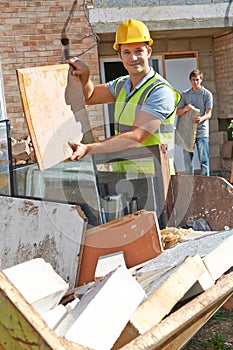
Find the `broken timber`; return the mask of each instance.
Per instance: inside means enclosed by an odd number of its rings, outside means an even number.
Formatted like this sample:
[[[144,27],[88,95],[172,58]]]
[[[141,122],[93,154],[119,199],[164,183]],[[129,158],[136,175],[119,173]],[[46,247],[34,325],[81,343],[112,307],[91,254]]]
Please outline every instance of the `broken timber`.
[[[115,350],[147,331],[152,327],[159,323],[164,317],[168,315],[176,304],[193,285],[196,282],[203,272],[201,266],[197,263],[193,257],[189,256],[176,270],[176,271],[169,276],[134,312],[121,335],[118,339],[113,349]]]
[[[145,333],[123,347],[122,346],[121,350],[166,350],[178,350],[187,343],[191,338],[213,315],[228,299],[233,293],[233,272],[226,276],[215,285],[211,287],[206,291],[182,307],[177,311],[171,314],[157,325],[153,327]]]

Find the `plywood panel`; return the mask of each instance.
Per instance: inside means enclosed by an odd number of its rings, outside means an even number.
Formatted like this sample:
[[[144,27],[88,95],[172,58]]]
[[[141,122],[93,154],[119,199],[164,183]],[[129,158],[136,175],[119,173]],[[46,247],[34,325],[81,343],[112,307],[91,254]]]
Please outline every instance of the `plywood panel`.
[[[87,133],[89,142],[91,141],[89,137],[90,130],[90,126],[85,106],[81,87],[77,80],[71,75],[68,64],[62,64],[48,66],[18,69],[17,74],[25,115],[30,135],[35,151],[37,162],[40,170],[46,169],[70,157],[72,153],[67,141],[77,142],[82,139],[83,133]]]
[[[71,205],[60,203],[55,203],[37,200],[33,200],[0,196],[1,214],[0,230],[1,234],[0,256],[1,258],[1,268],[5,269],[14,265],[27,261],[36,257],[40,257],[51,264],[56,272],[69,284],[70,288],[74,288],[76,277],[79,271],[80,262],[79,258],[81,251],[83,237],[86,226],[86,218],[84,214],[78,206]]]
[[[189,111],[182,116],[178,116],[176,127],[175,140],[175,144],[179,146],[187,151],[192,152],[194,151],[194,147],[196,136],[197,123],[194,123],[193,118],[195,117],[196,111],[192,110]]]

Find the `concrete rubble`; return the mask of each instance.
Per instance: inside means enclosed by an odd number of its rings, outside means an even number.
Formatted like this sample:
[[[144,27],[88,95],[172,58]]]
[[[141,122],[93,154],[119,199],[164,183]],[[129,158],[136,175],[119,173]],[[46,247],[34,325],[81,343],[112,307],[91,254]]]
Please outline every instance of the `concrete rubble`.
[[[26,138],[15,139],[13,138],[11,139],[12,157],[15,164],[15,165],[19,165],[29,163],[35,162],[36,161],[34,149],[31,141],[29,136],[24,137]]]

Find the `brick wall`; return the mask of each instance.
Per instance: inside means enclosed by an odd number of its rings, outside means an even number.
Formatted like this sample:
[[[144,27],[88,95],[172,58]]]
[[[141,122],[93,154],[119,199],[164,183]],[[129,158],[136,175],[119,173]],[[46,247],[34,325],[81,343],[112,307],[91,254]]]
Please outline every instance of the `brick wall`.
[[[218,93],[218,99],[222,101],[219,105],[218,114],[219,119],[233,119],[233,89],[232,91],[233,83],[233,33],[225,36],[221,37],[215,39],[214,44],[215,42],[215,53],[216,75],[216,84]]]
[[[221,166],[225,168],[231,169],[232,165],[232,159],[229,157],[225,157],[224,148],[232,148],[231,142],[229,138],[229,133],[227,133],[229,123],[232,118],[233,120],[233,89],[232,91],[233,83],[233,34],[229,34],[224,36],[219,37],[214,40],[215,54],[216,78],[217,97],[219,101],[218,107],[219,129],[222,131],[218,133],[222,135],[222,141],[220,151]]]
[[[7,118],[11,121],[13,137],[21,137],[28,134],[27,126],[25,121],[17,79],[16,73],[16,69],[20,68],[59,64],[64,61],[63,52],[63,47],[61,43],[61,33],[68,18],[70,18],[67,28],[67,35],[70,41],[70,56],[78,55],[89,64],[95,82],[99,82],[99,72],[96,39],[91,30],[87,20],[84,14],[83,1],[79,0],[73,13],[71,13],[72,7],[75,3],[74,1],[66,0],[57,1],[49,0],[44,1],[0,1],[0,7],[1,15],[0,34],[1,38],[0,51],[2,58],[2,68],[7,114]],[[102,108],[96,107],[90,110],[91,120],[95,126],[102,122]]]

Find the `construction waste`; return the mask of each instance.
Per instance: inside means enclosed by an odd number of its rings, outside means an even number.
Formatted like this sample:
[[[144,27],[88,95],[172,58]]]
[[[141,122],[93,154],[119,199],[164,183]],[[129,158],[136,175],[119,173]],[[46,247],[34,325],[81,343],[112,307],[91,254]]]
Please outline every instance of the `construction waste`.
[[[177,346],[171,348],[179,349],[181,344],[185,344],[195,332],[195,327],[190,328],[190,320],[196,319],[198,330],[208,318],[197,317],[197,310],[208,313],[209,307],[212,310],[209,317],[233,294],[233,255],[233,229],[220,232],[196,232],[191,229],[166,228],[161,233],[164,250],[158,257],[130,269],[126,267],[123,252],[118,252],[104,256],[100,256],[96,268],[95,281],[68,291],[68,285],[53,269],[51,265],[39,257],[3,270],[4,275],[9,279],[12,284],[32,306],[50,329],[54,331],[57,336],[80,345],[77,349],[111,350],[122,349],[139,349],[136,345],[137,339],[142,339],[150,332],[155,332],[156,328],[180,312],[185,319],[181,320],[186,328],[186,337],[175,337]],[[161,344],[161,340],[155,338],[152,342]],[[165,343],[170,335],[169,331],[165,338]],[[149,349],[148,344],[141,349]],[[153,349],[162,349],[154,345]]]
[[[28,163],[32,163],[36,161],[34,149],[32,143],[32,142],[29,136],[24,137],[26,138],[14,139],[16,138],[11,138],[12,155],[13,161],[16,165],[20,165]]]

